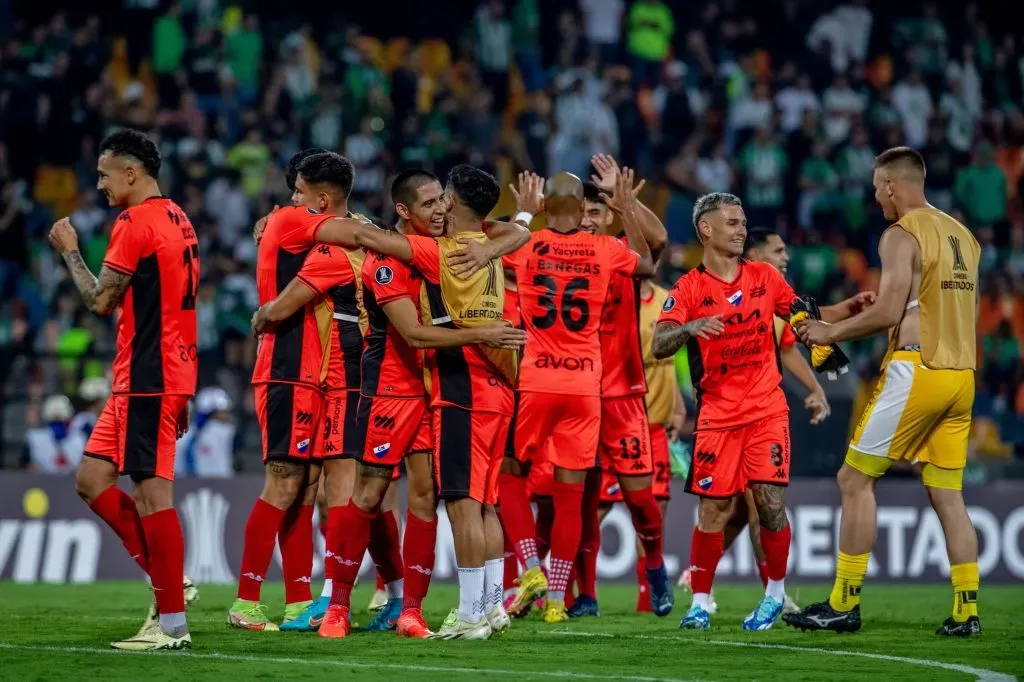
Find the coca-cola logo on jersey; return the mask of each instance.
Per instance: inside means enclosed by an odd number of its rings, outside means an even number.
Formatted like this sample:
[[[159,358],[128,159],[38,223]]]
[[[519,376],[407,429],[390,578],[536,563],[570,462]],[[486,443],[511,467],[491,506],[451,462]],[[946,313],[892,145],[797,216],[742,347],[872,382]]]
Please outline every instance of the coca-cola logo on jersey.
[[[727,346],[722,349],[721,354],[724,359],[736,359],[760,355],[764,348],[759,340],[748,340],[741,344]]]

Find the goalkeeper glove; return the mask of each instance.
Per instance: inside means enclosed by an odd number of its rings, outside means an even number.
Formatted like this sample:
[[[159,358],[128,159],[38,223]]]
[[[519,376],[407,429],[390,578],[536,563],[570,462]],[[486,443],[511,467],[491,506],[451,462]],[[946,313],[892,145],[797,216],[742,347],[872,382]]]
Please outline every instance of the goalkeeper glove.
[[[835,380],[839,374],[845,374],[848,370],[849,360],[843,351],[835,343],[828,346],[813,345],[809,347],[812,367],[819,373],[825,373],[829,380]],[[808,296],[794,300],[791,307],[790,325],[794,327],[801,321],[807,319],[820,320],[820,310],[815,300]]]

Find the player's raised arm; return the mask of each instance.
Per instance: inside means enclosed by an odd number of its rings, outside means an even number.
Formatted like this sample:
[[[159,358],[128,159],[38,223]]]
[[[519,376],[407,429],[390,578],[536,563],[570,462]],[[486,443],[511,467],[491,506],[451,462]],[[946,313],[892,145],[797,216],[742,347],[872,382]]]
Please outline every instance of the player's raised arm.
[[[62,256],[74,283],[88,309],[96,315],[105,316],[110,314],[118,307],[131,281],[132,273],[106,265],[101,266],[99,277],[94,276],[87,266],[79,249],[77,233],[67,218],[63,218],[52,225],[49,235],[49,240]]]
[[[636,195],[646,181],[642,181],[634,187],[634,171],[628,167],[621,169],[617,177],[614,193],[610,197],[606,192],[601,194],[606,204],[621,217],[630,248],[639,255],[639,261],[633,274],[638,277],[651,277],[655,271],[655,266],[649,246],[641,231],[636,211]]]
[[[411,263],[414,256],[412,248],[408,238],[401,233],[382,229],[372,224],[368,225],[364,224],[356,231],[355,235],[358,245],[374,252],[393,257],[405,263]]]
[[[821,321],[807,320],[798,325],[797,331],[804,342],[824,345],[861,338],[885,331],[899,323],[913,285],[914,265],[918,250],[917,240],[899,226],[894,226],[883,234],[879,247],[882,268],[877,301],[851,317],[831,324]]]
[[[527,243],[530,238],[529,225],[535,215],[543,210],[543,191],[544,179],[531,172],[524,172],[519,174],[518,187],[509,185],[516,200],[517,212],[513,222],[493,221],[487,229],[487,240],[481,242],[468,237],[458,239],[463,247],[448,254],[448,263],[455,273],[463,277],[468,277],[484,267],[492,260],[513,253]]]
[[[526,335],[524,331],[516,329],[501,321],[485,326],[460,329],[420,325],[419,314],[411,299],[403,297],[384,304],[383,309],[389,320],[410,346],[419,349],[456,347],[478,343],[498,348],[519,349],[525,345]]]
[[[668,242],[668,236],[667,231],[661,219],[642,202],[637,195],[642,185],[635,189],[637,221],[644,239],[652,253],[652,260],[657,262],[658,258]],[[620,172],[617,162],[610,154],[598,154],[593,156],[591,160],[597,174],[591,176],[592,182],[600,189],[606,192],[613,191]]]
[[[379,229],[373,225],[354,218],[342,217],[333,217],[320,224],[316,231],[315,236],[316,241],[327,244],[331,244],[348,248],[360,246],[359,241],[360,230]]]

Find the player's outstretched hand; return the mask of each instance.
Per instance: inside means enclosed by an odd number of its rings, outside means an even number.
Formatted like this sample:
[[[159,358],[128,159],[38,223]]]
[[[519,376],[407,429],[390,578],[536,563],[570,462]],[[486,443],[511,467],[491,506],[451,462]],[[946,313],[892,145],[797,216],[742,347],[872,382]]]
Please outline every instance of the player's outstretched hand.
[[[866,291],[857,294],[849,300],[850,310],[850,316],[855,315],[874,304],[877,299],[876,292]]]
[[[526,331],[512,327],[506,321],[497,321],[491,324],[477,328],[481,338],[479,342],[492,347],[508,349],[520,349],[526,344]]]
[[[721,319],[721,315],[716,315],[696,319],[684,325],[690,337],[695,337],[703,339],[708,339],[716,337],[725,331],[724,324]]]
[[[255,244],[259,246],[260,242],[268,220],[271,214],[275,211],[279,209],[279,206],[275,204],[271,212],[256,221],[253,230],[253,236]]]
[[[491,245],[487,242],[483,242],[464,236],[457,239],[462,247],[449,253],[447,259],[448,265],[457,276],[467,278],[487,266],[490,261],[495,257]]]
[[[607,154],[597,154],[591,157],[592,164],[597,173],[591,175],[591,181],[600,190],[606,192],[614,192],[619,173],[619,168],[617,163],[611,155]]]
[[[612,211],[621,214],[632,210],[636,202],[636,197],[646,181],[642,180],[634,186],[635,175],[633,169],[624,166],[618,173],[612,196],[602,191],[600,195]]]
[[[77,234],[70,222],[69,218],[65,217],[55,222],[52,226],[48,236],[51,245],[61,254],[78,249],[78,239]]]
[[[830,416],[830,406],[823,391],[819,390],[813,392],[806,397],[804,401],[804,407],[812,413],[810,421],[811,425],[816,425],[820,423]]]
[[[832,326],[825,322],[818,320],[808,318],[797,323],[795,330],[798,336],[805,345],[809,347],[814,345],[823,346],[831,345],[834,341],[832,337]]]
[[[527,212],[534,216],[543,211],[543,193],[544,179],[536,174],[526,170],[518,175],[518,188],[514,185],[509,186],[515,198],[518,212]]]

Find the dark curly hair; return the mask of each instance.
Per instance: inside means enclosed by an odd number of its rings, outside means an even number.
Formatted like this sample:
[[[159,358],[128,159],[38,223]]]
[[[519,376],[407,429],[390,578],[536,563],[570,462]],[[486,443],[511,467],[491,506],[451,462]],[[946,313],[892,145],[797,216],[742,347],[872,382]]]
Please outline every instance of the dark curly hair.
[[[605,203],[600,190],[596,185],[590,182],[583,182],[584,192],[584,200],[594,203]]]
[[[285,177],[287,186],[290,191],[294,192],[295,188],[295,183],[298,173],[298,168],[302,161],[313,155],[328,152],[328,150],[321,148],[307,148],[296,153],[290,158],[285,170]]]
[[[128,128],[122,128],[110,134],[101,141],[99,148],[100,155],[106,153],[116,157],[131,157],[139,161],[147,174],[155,178],[159,175],[161,164],[161,156],[160,151],[156,143],[141,131]]]
[[[451,169],[448,176],[448,186],[452,191],[475,215],[481,219],[485,218],[498,202],[500,195],[500,187],[494,176],[476,167],[466,164],[460,164]]]
[[[354,179],[354,166],[348,159],[341,155],[333,152],[325,152],[310,155],[298,165],[298,174],[309,184],[328,184],[334,186],[343,197],[347,198],[351,191]]]

